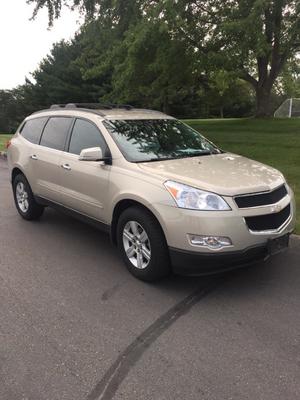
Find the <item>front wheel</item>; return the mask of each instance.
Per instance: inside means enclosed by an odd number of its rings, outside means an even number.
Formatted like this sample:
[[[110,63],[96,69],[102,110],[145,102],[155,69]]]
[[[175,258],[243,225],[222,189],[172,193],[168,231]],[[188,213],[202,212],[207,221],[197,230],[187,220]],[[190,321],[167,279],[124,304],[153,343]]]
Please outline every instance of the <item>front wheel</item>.
[[[144,281],[152,281],[160,279],[166,276],[170,273],[170,264],[168,250],[165,238],[160,225],[150,212],[138,207],[130,207],[123,212],[119,219],[117,227],[117,241],[119,250],[128,269],[135,277]]]
[[[44,207],[40,205],[36,202],[30,186],[27,180],[24,175],[20,174],[15,177],[13,184],[13,191],[15,203],[17,210],[22,217],[27,220],[34,220],[39,218],[43,213]]]

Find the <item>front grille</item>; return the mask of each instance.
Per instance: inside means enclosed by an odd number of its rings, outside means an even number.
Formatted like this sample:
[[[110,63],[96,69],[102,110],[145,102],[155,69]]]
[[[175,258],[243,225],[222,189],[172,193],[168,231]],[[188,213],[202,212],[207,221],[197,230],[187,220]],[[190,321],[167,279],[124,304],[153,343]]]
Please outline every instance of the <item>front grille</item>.
[[[276,203],[286,196],[288,193],[286,188],[284,184],[276,189],[270,192],[240,196],[235,197],[235,201],[238,207],[241,208],[245,208],[261,206],[274,204]]]
[[[258,216],[249,217],[245,217],[246,224],[251,231],[257,231],[276,230],[282,226],[286,222],[290,216],[291,212],[291,208],[289,203],[289,205],[279,212],[277,213]]]

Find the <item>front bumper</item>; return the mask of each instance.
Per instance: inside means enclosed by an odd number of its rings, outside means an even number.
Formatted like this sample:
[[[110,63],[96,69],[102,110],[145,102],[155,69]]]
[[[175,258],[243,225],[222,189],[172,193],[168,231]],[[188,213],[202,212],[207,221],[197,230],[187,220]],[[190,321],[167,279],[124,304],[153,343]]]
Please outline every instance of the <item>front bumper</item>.
[[[240,209],[236,206],[231,198],[225,198],[232,210],[221,212],[202,212],[160,205],[160,215],[164,216],[162,223],[169,248],[171,261],[175,272],[194,275],[215,273],[235,268],[265,259],[269,256],[268,245],[269,241],[291,234],[294,229],[296,220],[296,210],[293,192],[289,189],[288,195],[274,205],[264,206],[254,208]],[[282,210],[290,204],[290,216],[283,225],[276,230],[250,231],[244,218],[254,216],[262,216],[276,212],[277,207]],[[206,246],[193,244],[190,240],[191,235],[219,236],[230,238],[232,245],[218,249],[213,249]]]
[[[268,240],[290,233],[294,230],[296,219],[296,209],[294,195],[290,189],[289,195],[285,197],[277,203],[272,205],[243,209],[239,209],[234,203],[233,198],[223,197],[231,207],[231,211],[199,211],[180,208],[164,204],[154,204],[155,208],[155,213],[163,229],[169,247],[183,251],[214,254],[217,252],[213,249],[192,245],[189,239],[190,235],[196,235],[227,237],[231,239],[233,246],[217,251],[219,253],[228,252],[243,251],[247,248],[265,245]],[[244,218],[248,217],[260,216],[277,213],[275,207],[280,207],[281,210],[288,206],[290,204],[290,218],[277,230],[269,230],[252,232],[248,227]]]
[[[170,257],[173,269],[174,272],[181,275],[209,275],[223,272],[243,267],[256,263],[260,261],[264,261],[270,257],[271,253],[268,244],[263,244],[265,245],[253,246],[241,251],[235,251],[219,253],[205,253],[185,251],[179,250],[180,249],[169,248]]]

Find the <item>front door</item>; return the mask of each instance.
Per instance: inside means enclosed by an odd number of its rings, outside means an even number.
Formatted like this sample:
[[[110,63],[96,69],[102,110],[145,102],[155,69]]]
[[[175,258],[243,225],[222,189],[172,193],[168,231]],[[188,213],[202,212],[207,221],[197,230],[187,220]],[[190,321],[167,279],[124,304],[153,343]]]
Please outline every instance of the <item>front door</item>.
[[[67,207],[80,213],[105,223],[105,214],[108,198],[108,194],[109,178],[111,167],[110,165],[102,165],[98,162],[92,161],[79,161],[80,152],[84,149],[94,147],[101,147],[104,155],[107,151],[107,146],[101,133],[97,127],[91,122],[81,118],[75,120],[67,151],[63,152],[60,159],[61,173],[61,182],[62,204]]]

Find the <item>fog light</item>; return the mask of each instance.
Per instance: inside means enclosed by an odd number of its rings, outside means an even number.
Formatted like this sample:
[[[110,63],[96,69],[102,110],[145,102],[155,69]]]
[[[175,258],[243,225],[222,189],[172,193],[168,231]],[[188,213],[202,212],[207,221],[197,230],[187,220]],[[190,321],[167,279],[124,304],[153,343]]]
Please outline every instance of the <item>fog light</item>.
[[[214,249],[218,249],[232,245],[232,243],[231,239],[227,237],[215,236],[194,235],[188,235],[189,237],[190,242],[192,245],[210,247],[208,248]]]

